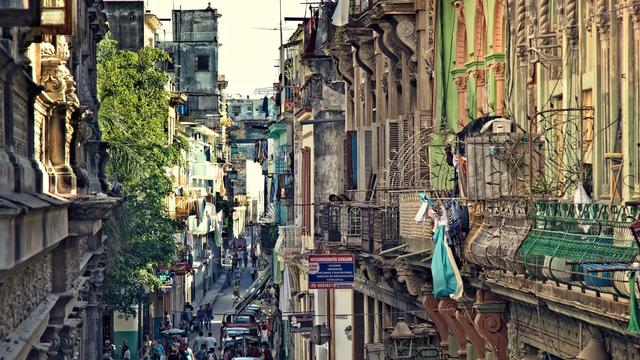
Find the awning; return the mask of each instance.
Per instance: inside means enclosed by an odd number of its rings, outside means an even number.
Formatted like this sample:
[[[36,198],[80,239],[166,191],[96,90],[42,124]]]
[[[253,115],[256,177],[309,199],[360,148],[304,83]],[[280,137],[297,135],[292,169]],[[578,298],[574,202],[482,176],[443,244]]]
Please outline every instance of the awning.
[[[259,273],[258,277],[240,300],[235,306],[235,313],[237,314],[241,313],[244,309],[256,299],[264,289],[271,278],[271,269],[267,268]]]

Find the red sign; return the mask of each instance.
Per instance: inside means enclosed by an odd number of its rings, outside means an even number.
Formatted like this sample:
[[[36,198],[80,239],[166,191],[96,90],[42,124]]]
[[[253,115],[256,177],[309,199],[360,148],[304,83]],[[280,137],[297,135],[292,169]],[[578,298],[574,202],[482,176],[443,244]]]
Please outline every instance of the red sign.
[[[183,262],[179,262],[174,265],[174,270],[173,270],[176,274],[177,275],[184,275],[191,272],[191,267],[190,267],[188,262],[184,261]]]

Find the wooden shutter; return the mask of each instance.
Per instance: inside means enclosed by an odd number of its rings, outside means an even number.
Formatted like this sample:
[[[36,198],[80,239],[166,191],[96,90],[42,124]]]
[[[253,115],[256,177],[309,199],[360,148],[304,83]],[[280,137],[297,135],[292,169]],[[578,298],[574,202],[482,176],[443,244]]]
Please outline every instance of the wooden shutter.
[[[301,150],[302,156],[302,221],[303,233],[306,235],[311,235],[311,167],[310,148],[306,147]]]
[[[368,129],[364,129],[364,179],[363,188],[368,187],[368,183],[370,179],[372,171],[373,163],[373,136],[371,128],[366,128]]]
[[[400,132],[399,125],[397,120],[389,120],[387,124],[388,129],[387,138],[387,158],[389,162],[389,168],[387,184],[389,186],[398,186],[397,179],[398,181],[398,168],[397,159],[400,143]],[[391,183],[392,180],[395,183]]]

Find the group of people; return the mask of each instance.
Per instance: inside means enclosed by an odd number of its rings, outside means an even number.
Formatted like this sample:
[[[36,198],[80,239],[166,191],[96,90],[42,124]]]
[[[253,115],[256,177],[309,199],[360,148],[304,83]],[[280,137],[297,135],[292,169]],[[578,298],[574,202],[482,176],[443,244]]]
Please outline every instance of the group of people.
[[[116,357],[116,352],[117,350],[115,344],[111,343],[111,341],[107,339],[104,344],[103,350],[103,354],[102,359],[105,360],[114,360]],[[122,339],[122,343],[120,355],[120,359],[125,360],[131,360],[131,352],[127,342],[125,339]]]
[[[254,251],[249,252],[244,248],[239,248],[234,252],[232,260],[232,270],[234,271],[240,268],[241,263],[245,268],[248,267],[249,258],[251,260],[251,264],[254,269],[256,268],[258,257]]]
[[[184,307],[181,316],[180,328],[188,332],[194,329],[194,326],[196,331],[211,330],[211,322],[214,318],[213,310],[213,306],[211,303],[207,303],[204,307],[201,304],[196,312],[195,317],[193,315],[193,308],[188,302]]]

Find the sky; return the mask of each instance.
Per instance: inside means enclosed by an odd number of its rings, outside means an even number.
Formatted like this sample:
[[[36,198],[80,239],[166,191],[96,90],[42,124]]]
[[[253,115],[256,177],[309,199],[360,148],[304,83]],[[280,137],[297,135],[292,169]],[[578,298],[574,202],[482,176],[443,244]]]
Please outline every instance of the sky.
[[[224,74],[228,82],[227,95],[239,94],[244,97],[249,96],[254,97],[254,90],[258,88],[272,87],[273,82],[277,81],[279,70],[275,67],[278,63],[278,48],[280,43],[279,28],[279,0],[145,0],[148,9],[160,18],[171,18],[171,10],[175,5],[175,9],[205,9],[210,1],[212,7],[216,8],[221,15],[218,26],[220,47],[219,60],[219,74]],[[282,0],[282,17],[303,17],[305,13],[305,0]],[[292,33],[297,23],[283,21],[283,37],[285,42]],[[169,39],[171,28],[170,22],[164,22],[163,26]],[[160,40],[164,40],[161,32]]]

